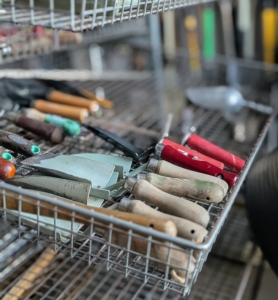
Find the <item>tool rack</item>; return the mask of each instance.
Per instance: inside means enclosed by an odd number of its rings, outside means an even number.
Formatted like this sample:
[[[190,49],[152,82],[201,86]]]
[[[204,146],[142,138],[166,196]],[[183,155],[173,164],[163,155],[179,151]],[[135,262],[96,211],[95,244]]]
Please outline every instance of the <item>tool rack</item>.
[[[248,172],[266,137],[272,122],[276,115],[276,108],[270,117],[254,112],[253,117],[260,123],[258,137],[252,141],[242,144],[234,141],[230,135],[231,125],[220,113],[205,110],[190,105],[194,112],[194,119],[199,135],[248,160],[238,180],[223,202],[217,205],[200,203],[210,213],[209,234],[201,245],[191,241],[169,236],[165,234],[91,211],[87,211],[62,202],[57,199],[32,192],[0,182],[3,205],[1,213],[3,219],[12,220],[15,227],[28,219],[22,213],[22,205],[31,201],[37,208],[37,213],[31,221],[35,223],[32,242],[39,245],[50,245],[58,252],[66,255],[57,265],[43,276],[38,284],[27,291],[22,299],[28,299],[32,296],[36,299],[99,299],[103,298],[112,299],[152,299],[170,296],[175,299],[189,295],[192,288],[191,299],[198,299],[198,292],[193,285],[202,275],[211,276],[215,258],[213,256],[205,263]],[[103,115],[90,118],[88,122],[109,129],[138,146],[143,148],[159,138],[165,116],[165,107],[173,104],[173,91],[183,95],[186,87],[195,86],[225,84],[225,72],[228,62],[226,57],[218,57],[208,65],[204,61],[202,72],[198,78],[189,72],[188,56],[178,53],[172,63],[172,70],[166,69],[159,72],[153,65],[148,72],[114,73],[106,72],[99,74],[82,71],[52,71],[4,70],[0,72],[0,76],[22,77],[54,78],[67,80],[71,85],[85,88],[93,92],[100,86],[104,89],[106,97],[114,101],[116,107],[110,111],[103,111]],[[118,21],[128,20],[170,9],[196,4],[209,1],[116,1],[109,7],[109,2],[87,1],[71,1],[68,10],[55,8],[55,0],[47,1],[49,8],[36,7],[36,2],[31,0],[25,6],[15,1],[3,1],[2,9],[6,11],[0,15],[0,21],[78,31],[93,28]],[[95,152],[119,155],[123,154],[92,134],[85,131],[78,137],[68,138],[61,144],[55,146],[31,136],[13,125],[7,125],[6,130],[18,133],[31,139],[46,152],[60,154],[69,154],[85,152]],[[247,98],[266,105],[273,103],[269,92],[268,81],[264,79],[266,74],[265,65],[258,63],[250,63],[239,60],[233,60],[242,73],[242,93]],[[187,272],[183,283],[175,281],[170,275],[169,255],[164,272],[152,265],[151,246],[161,244],[161,240],[168,242],[168,248],[186,254],[191,262],[196,256],[196,264],[191,275]],[[63,208],[71,218],[70,226],[67,230],[67,239],[63,241],[57,233],[61,229],[57,224],[57,215]],[[51,233],[47,234],[42,229],[46,224],[39,212],[45,205],[52,205],[53,223],[49,224]],[[182,139],[181,118],[176,116],[169,136],[176,142]],[[5,280],[0,296],[3,297],[14,284],[23,276],[18,267],[12,278]],[[140,255],[131,249],[132,239],[139,236],[147,245],[145,253]],[[90,225],[86,229],[74,230],[75,217],[81,213]],[[7,205],[9,196],[17,201],[18,209],[14,210],[12,219]],[[125,245],[120,247],[112,239],[113,233],[120,233],[126,240]],[[108,233],[105,239],[93,228],[101,223]],[[21,167],[18,171],[22,175],[31,174],[32,168]],[[108,207],[115,203],[113,199],[103,202],[103,207]],[[157,55],[160,60],[160,53],[147,53],[151,57]],[[271,72],[275,75],[278,70],[274,67]],[[36,254],[25,265],[31,264]],[[19,227],[19,236],[24,235]],[[80,11],[75,14],[78,4]],[[99,31],[100,40],[103,34]]]

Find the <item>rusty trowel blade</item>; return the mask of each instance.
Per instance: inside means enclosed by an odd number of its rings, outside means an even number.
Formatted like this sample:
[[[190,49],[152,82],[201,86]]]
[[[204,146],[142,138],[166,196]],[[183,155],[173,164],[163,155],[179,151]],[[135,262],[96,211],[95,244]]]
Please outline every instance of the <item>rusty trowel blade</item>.
[[[66,179],[57,178],[48,176],[31,176],[26,176],[18,178],[8,179],[4,182],[6,182],[13,185],[20,186],[23,188],[31,189],[49,193],[62,197],[64,197],[77,202],[82,203],[87,205],[91,188],[91,183],[86,183],[74,181]]]

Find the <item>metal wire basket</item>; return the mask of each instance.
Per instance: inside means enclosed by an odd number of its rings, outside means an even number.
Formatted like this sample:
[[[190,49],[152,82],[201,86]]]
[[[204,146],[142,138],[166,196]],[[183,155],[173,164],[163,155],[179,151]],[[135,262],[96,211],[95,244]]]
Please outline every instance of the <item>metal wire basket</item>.
[[[253,113],[259,125],[259,133],[254,140],[240,143],[233,139],[230,123],[219,112],[207,111],[188,104],[194,112],[194,121],[199,135],[247,159],[246,165],[241,172],[239,178],[223,202],[217,205],[196,202],[209,212],[210,222],[207,228],[209,232],[204,242],[200,244],[135,224],[95,212],[78,206],[60,199],[20,188],[0,182],[2,218],[15,220],[35,229],[33,241],[39,244],[44,243],[53,245],[55,250],[79,261],[87,261],[88,265],[104,264],[107,270],[113,269],[124,274],[125,277],[134,277],[146,283],[153,285],[159,284],[164,290],[172,290],[185,296],[190,293],[192,285],[195,281],[226,218],[249,169],[265,138],[276,111],[270,117],[257,113]],[[100,118],[95,117],[87,120],[117,133],[138,146],[145,147],[151,142],[157,140],[163,127],[164,105],[170,105],[174,110],[175,98],[177,106],[181,101],[179,94],[184,100],[184,91],[188,86],[216,85],[225,84],[226,60],[220,58],[214,61],[213,71],[204,64],[200,74],[196,75],[187,68],[188,64],[187,57],[177,56],[170,68],[166,69],[159,79],[151,73],[131,77],[118,75],[105,80],[105,73],[98,79],[70,82],[76,86],[86,88],[94,92],[96,88],[102,87],[107,97],[114,100],[115,106],[113,110],[104,112]],[[45,151],[50,153],[71,154],[81,152],[92,152],[122,154],[109,144],[87,132],[83,132],[77,139],[67,138],[63,144],[53,146],[34,137],[29,137]],[[237,65],[241,75],[242,92],[252,100],[266,104],[270,104],[269,85],[267,80],[262,84],[261,78],[265,78],[265,70],[263,65],[249,64],[238,61]],[[170,135],[175,141],[182,138],[181,117],[177,112]],[[109,207],[116,199],[103,202],[103,207]],[[20,167],[19,171],[23,174],[28,174],[31,170]],[[21,130],[9,124],[6,130],[15,131]],[[10,289],[6,286],[0,294],[4,295]],[[27,208],[33,211],[33,215],[26,215]],[[181,110],[178,105],[175,110]],[[248,76],[252,71],[252,78]],[[74,72],[68,75],[73,76]],[[50,293],[46,292],[45,297]]]
[[[3,10],[0,19],[1,22],[9,22],[23,24],[37,25],[59,29],[63,29],[75,31],[81,31],[94,28],[98,26],[102,26],[106,24],[112,24],[116,22],[133,19],[160,12],[205,2],[210,2],[207,0],[196,0],[192,1],[188,0],[183,0],[171,2],[171,1],[150,0],[146,1],[136,0],[116,0],[118,1],[90,0],[55,1],[53,0],[9,0],[3,2]]]
[[[9,24],[1,24],[0,27],[1,36],[0,43],[0,64],[9,63],[14,61],[31,57],[31,56],[48,54],[54,51],[62,50],[74,45],[80,44],[84,38],[81,33],[76,34],[71,32],[46,30],[41,28],[35,28],[28,26],[20,26]]]

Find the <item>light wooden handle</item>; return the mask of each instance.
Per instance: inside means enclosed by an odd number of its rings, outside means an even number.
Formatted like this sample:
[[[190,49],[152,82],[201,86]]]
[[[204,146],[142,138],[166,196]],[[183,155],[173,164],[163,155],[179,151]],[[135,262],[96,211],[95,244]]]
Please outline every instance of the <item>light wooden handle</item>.
[[[150,258],[149,263],[153,265],[159,269],[165,272],[167,260],[169,255],[169,265],[170,275],[176,280],[180,283],[185,283],[186,277],[194,271],[196,261],[194,257],[189,255],[185,250],[178,247],[174,245],[174,249],[169,250],[169,243],[165,242],[161,245],[156,244],[154,240],[151,245]],[[147,252],[148,244],[146,237],[142,237],[142,239],[138,237],[132,237],[132,241],[130,246],[130,250],[146,256]],[[126,248],[128,244],[128,234],[115,231],[113,231],[111,243],[121,247]],[[105,238],[108,239],[108,233],[107,231]]]
[[[124,197],[119,204],[118,209],[132,213],[141,214],[145,216],[158,218],[172,221],[176,225],[177,229],[177,236],[187,239],[192,240],[198,243],[201,243],[208,232],[204,227],[197,224],[188,220],[177,217],[167,214],[161,212],[154,209],[147,205],[143,202],[139,200],[131,200]]]
[[[162,219],[154,218],[150,218],[140,215],[118,211],[109,210],[104,208],[98,208],[89,206],[79,203],[68,200],[63,200],[59,199],[59,201],[66,203],[69,205],[72,203],[72,207],[80,207],[87,210],[96,212],[122,219],[122,220],[129,221],[142,226],[155,228],[153,229],[163,232],[172,236],[176,236],[177,232],[177,229],[175,225],[172,221],[166,221]],[[22,195],[21,211],[33,214],[37,214],[37,202],[35,199],[23,196]],[[19,196],[19,194],[6,190],[6,208],[13,210],[18,210],[18,206],[19,202],[17,199]],[[54,212],[57,208],[51,204],[44,202],[40,202],[40,215],[54,218]],[[57,218],[59,219],[71,221],[72,219],[72,211],[58,206]],[[74,215],[75,221],[84,224],[91,225],[90,218],[79,213],[75,212]],[[0,189],[1,196],[0,203],[0,207],[3,207],[3,195],[4,191]],[[107,223],[98,219],[97,222],[103,224],[107,225]],[[29,202],[25,202],[25,200]]]
[[[36,278],[40,275],[43,270],[48,266],[55,256],[56,254],[53,249],[47,248],[39,257],[35,262],[27,271],[24,275],[11,289],[2,299],[3,300],[16,300],[20,299],[24,292],[32,287]]]
[[[48,99],[49,101],[62,104],[77,107],[82,107],[88,109],[90,113],[97,111],[99,108],[99,106],[97,102],[95,101],[91,101],[84,98],[75,96],[58,91],[52,91],[52,92],[48,94]]]
[[[215,183],[221,186],[223,189],[224,194],[226,194],[228,190],[228,185],[225,181],[213,176],[208,175],[201,173],[185,169],[174,165],[163,160],[160,160],[155,171],[157,174],[170,177],[179,178],[190,179],[194,179],[202,181],[206,181]]]
[[[103,107],[108,109],[113,107],[114,106],[113,102],[105,98],[102,98],[97,96],[89,91],[84,89],[80,89],[79,92],[85,97],[91,100],[96,101]]]
[[[215,183],[207,181],[202,181],[195,179],[188,179],[167,177],[159,175],[152,173],[146,174],[146,180],[156,187],[163,191],[179,197],[188,197],[188,198],[209,203],[218,203],[222,201],[225,195],[222,187]]]
[[[88,110],[84,108],[76,107],[65,105],[51,103],[47,101],[42,100],[38,100],[34,102],[33,106],[38,110],[44,113],[51,114],[59,115],[63,117],[76,120],[82,122],[84,122],[86,117],[90,114]]]
[[[162,191],[155,187],[145,180],[137,180],[133,178],[128,178],[124,186],[129,190],[130,190],[135,197],[143,201],[145,201],[159,207],[163,211],[172,215],[187,219],[203,226],[206,228],[208,224],[210,218],[208,212],[202,207],[190,201],[169,194]]]

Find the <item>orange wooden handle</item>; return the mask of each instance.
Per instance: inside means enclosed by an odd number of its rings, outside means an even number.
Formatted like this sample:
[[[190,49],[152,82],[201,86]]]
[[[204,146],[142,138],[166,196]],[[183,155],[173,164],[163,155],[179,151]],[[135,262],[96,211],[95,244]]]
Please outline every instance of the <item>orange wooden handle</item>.
[[[99,106],[97,102],[95,101],[91,101],[84,98],[75,96],[58,91],[52,91],[48,96],[48,100],[52,102],[68,105],[77,107],[81,107],[85,108],[89,110],[89,112],[94,112],[98,110],[99,108]]]
[[[84,89],[80,89],[79,92],[85,97],[91,100],[94,100],[98,102],[99,104],[100,105],[105,108],[112,108],[114,106],[113,102],[105,98],[102,98],[97,96],[89,91]]]
[[[65,105],[51,103],[47,101],[42,100],[38,100],[34,102],[33,107],[40,111],[45,113],[59,115],[66,118],[77,120],[81,122],[84,122],[85,118],[89,115],[89,111],[88,110],[84,108],[76,107]]]
[[[1,157],[0,158],[0,180],[4,180],[8,178],[13,178],[16,172],[16,168],[15,167],[11,162]]]

